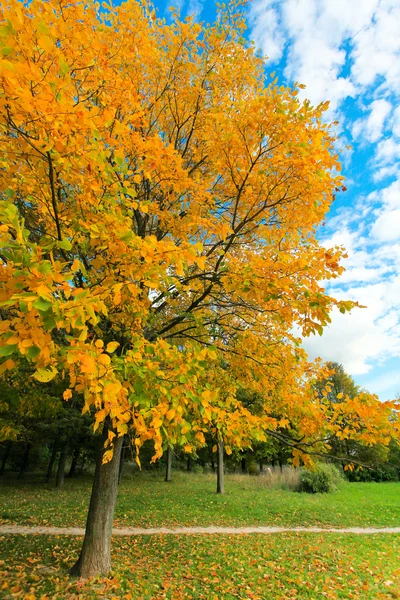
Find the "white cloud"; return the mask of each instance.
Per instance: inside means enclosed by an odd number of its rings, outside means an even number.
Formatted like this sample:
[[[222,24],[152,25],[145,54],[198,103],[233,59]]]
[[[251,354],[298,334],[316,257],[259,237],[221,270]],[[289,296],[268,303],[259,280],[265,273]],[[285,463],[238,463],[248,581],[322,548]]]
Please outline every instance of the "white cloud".
[[[399,179],[386,188],[380,191],[379,195],[382,204],[375,211],[376,219],[371,229],[371,235],[379,241],[390,241],[400,239],[400,181]],[[376,197],[379,194],[375,193],[372,197]]]
[[[336,310],[331,314],[332,322],[324,331],[323,336],[312,336],[304,341],[304,346],[311,358],[320,356],[324,359],[341,363],[347,371],[353,375],[359,375],[367,373],[372,369],[374,363],[385,360],[391,357],[400,357],[400,312],[398,308],[398,298],[400,294],[400,277],[396,276],[390,282],[378,283],[351,288],[345,292],[335,291],[335,296],[358,301],[367,308],[360,309],[355,308],[351,313],[343,315]]]
[[[282,55],[285,43],[285,38],[279,22],[279,15],[278,10],[273,7],[274,0],[259,0],[250,5],[250,9],[248,17],[249,22],[252,32],[252,37],[255,42],[257,47],[272,61],[276,61],[280,59]]]
[[[203,2],[199,0],[190,0],[187,12],[188,17],[189,16],[193,16],[196,20],[200,15],[203,9]]]
[[[393,116],[393,120],[392,125],[393,135],[398,138],[400,138],[400,104],[395,110]]]
[[[355,120],[352,130],[353,138],[359,138],[359,137],[372,143],[376,142],[382,137],[385,123],[392,109],[391,103],[384,99],[379,99],[373,101],[370,105],[370,113],[367,118]]]
[[[398,142],[392,137],[385,139],[378,143],[376,155],[376,162],[380,165],[389,165],[395,161],[400,157],[400,139]]]
[[[351,56],[354,61],[352,69],[352,78],[355,83],[364,87],[373,85],[379,77],[383,79],[381,87],[398,93],[400,88],[400,37],[399,33],[400,13],[400,3],[396,0],[381,0],[377,6],[373,18],[354,36]],[[359,6],[364,3],[356,2]]]

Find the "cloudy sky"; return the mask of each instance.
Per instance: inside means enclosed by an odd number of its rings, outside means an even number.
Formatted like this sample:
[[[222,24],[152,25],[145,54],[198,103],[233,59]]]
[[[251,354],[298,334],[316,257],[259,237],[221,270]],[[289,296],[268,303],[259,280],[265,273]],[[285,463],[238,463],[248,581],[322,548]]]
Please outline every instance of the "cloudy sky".
[[[351,315],[334,314],[332,323],[322,336],[307,340],[305,345],[310,355],[340,362],[359,384],[377,394],[382,400],[392,398],[400,392],[400,0],[251,0],[248,10],[248,35],[264,55],[268,56],[267,71],[276,71],[282,83],[290,84],[296,81],[307,85],[302,94],[314,103],[330,100],[329,117],[339,121],[341,146],[352,145],[351,150],[345,151],[342,159],[348,192],[339,196],[320,234],[320,240],[325,245],[344,244],[350,256],[345,263],[346,272],[330,289],[338,298],[355,299],[368,308],[353,311]],[[170,17],[169,6],[179,6],[182,16],[194,13],[199,21],[211,22],[215,15],[214,2],[197,0],[155,0],[159,15]]]

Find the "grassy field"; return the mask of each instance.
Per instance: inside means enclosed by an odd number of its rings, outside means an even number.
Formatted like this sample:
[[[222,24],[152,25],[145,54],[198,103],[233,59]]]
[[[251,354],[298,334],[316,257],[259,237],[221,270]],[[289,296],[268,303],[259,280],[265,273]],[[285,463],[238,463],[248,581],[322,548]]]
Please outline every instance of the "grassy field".
[[[327,495],[309,495],[281,489],[270,489],[264,485],[261,477],[233,475],[226,477],[226,495],[215,495],[215,476],[175,472],[173,481],[167,484],[162,479],[162,473],[158,476],[145,473],[122,481],[117,502],[115,526],[131,526],[222,525],[267,525],[376,526],[400,526],[400,483],[344,483],[338,492]],[[10,479],[2,482],[0,489],[0,522],[10,524],[69,526],[84,526],[90,494],[91,479],[66,480],[65,488],[58,491],[37,481],[18,482]]]
[[[4,582],[0,592],[0,597],[6,599],[20,598],[26,600],[75,599],[176,600],[185,598],[211,600],[251,599],[256,600],[296,598],[302,599],[345,598],[357,598],[365,600],[400,598],[400,570],[398,560],[400,552],[400,535],[382,536],[362,536],[330,534],[293,534],[268,536],[253,535],[243,536],[158,536],[142,538],[117,538],[113,544],[113,572],[111,578],[83,581],[69,579],[68,570],[76,558],[81,540],[76,538],[5,536],[0,539],[2,559],[0,563],[0,580]]]
[[[69,578],[68,571],[77,558],[82,539],[73,537],[5,535],[0,538],[0,598],[30,600],[99,599],[152,600],[189,598],[194,600],[247,599],[259,600],[295,598],[301,599],[336,598],[383,599],[400,598],[400,535],[389,534],[360,536],[331,533],[288,533],[271,535],[200,535],[115,538],[113,542],[113,574],[108,578],[83,582]],[[115,526],[226,525],[400,526],[400,484],[344,483],[338,492],[328,495],[310,495],[279,489],[269,489],[260,477],[228,475],[225,496],[216,496],[214,476],[175,472],[173,483],[167,484],[159,477],[146,473],[123,481],[120,486]],[[83,526],[90,494],[90,479],[67,480],[64,489],[59,491],[32,478],[24,483],[6,479],[0,487],[1,522],[32,525]]]

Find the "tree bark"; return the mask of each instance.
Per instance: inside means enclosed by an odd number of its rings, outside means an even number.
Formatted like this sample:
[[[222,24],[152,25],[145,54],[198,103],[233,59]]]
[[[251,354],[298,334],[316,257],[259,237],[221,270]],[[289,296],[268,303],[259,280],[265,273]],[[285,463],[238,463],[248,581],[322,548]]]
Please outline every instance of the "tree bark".
[[[45,483],[49,483],[52,475],[53,468],[57,453],[57,441],[54,441],[53,445],[52,446],[52,450],[47,470],[45,479]]]
[[[8,441],[6,445],[4,454],[3,455],[2,462],[0,470],[0,475],[3,475],[11,450],[12,446],[12,442],[10,441]]]
[[[217,443],[217,455],[218,459],[217,470],[217,493],[224,494],[224,447],[223,440],[219,439]]]
[[[124,437],[123,439],[121,452],[119,465],[118,480],[118,484],[119,486],[122,477],[123,467],[125,456],[126,450],[126,446],[124,445],[125,439]]]
[[[113,520],[118,488],[118,476],[123,438],[114,438],[114,451],[112,461],[102,465],[102,459],[104,451],[104,443],[107,438],[107,428],[105,427],[103,433],[101,446],[97,457],[95,473],[90,502],[83,545],[79,558],[71,570],[71,575],[86,578],[98,575],[107,575],[111,569],[111,540]]]
[[[187,459],[187,470],[189,473],[192,469],[191,460],[191,456],[189,455]]]
[[[29,465],[29,458],[31,447],[31,443],[28,442],[25,447],[25,449],[23,457],[21,463],[20,470],[18,475],[18,479],[21,479],[28,469]]]
[[[71,464],[69,471],[67,475],[68,478],[74,477],[76,474],[77,463],[78,463],[80,452],[80,447],[79,447],[74,450],[74,452]]]
[[[68,450],[68,442],[65,442],[61,450],[58,465],[56,479],[56,488],[59,489],[64,486],[65,467]]]
[[[247,458],[243,457],[241,459],[241,470],[243,474],[246,474],[247,470],[246,465],[246,459]]]
[[[168,446],[166,455],[167,457],[166,465],[166,469],[165,482],[171,482],[172,478],[172,449]]]

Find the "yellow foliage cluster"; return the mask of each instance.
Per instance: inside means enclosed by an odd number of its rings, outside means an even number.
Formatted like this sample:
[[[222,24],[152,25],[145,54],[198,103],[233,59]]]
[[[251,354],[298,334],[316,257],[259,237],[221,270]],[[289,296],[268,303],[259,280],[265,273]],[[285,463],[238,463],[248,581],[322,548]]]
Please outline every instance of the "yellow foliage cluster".
[[[297,99],[296,91],[265,83],[263,62],[243,40],[240,15],[207,29],[192,21],[166,23],[154,17],[149,4],[131,0],[100,14],[96,2],[33,0],[25,6],[17,0],[8,0],[1,7],[0,110],[0,308],[0,355],[5,358],[0,368],[4,376],[23,359],[35,363],[34,378],[43,383],[63,377],[65,401],[75,392],[83,396],[84,411],[95,411],[95,429],[109,418],[112,432],[119,437],[131,430],[137,450],[148,439],[154,440],[156,458],[160,456],[166,439],[191,451],[204,443],[207,431],[224,439],[229,448],[265,438],[265,431],[294,427],[307,440],[326,427],[333,433],[340,416],[315,400],[309,383],[315,374],[292,331],[299,328],[304,335],[322,331],[334,306],[345,312],[353,307],[352,302],[338,302],[325,293],[321,281],[341,275],[343,248],[320,248],[314,233],[342,182],[330,126],[321,120],[327,103],[314,107]],[[388,417],[377,402],[364,399],[345,405],[354,422],[363,422],[370,442]],[[246,388],[261,394],[264,400],[257,414],[238,400],[237,390]]]

